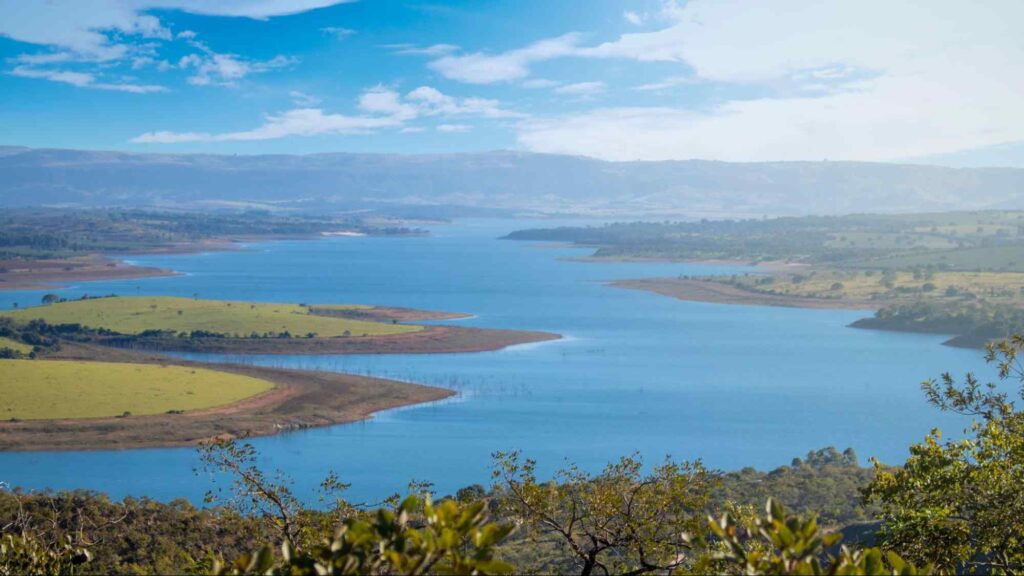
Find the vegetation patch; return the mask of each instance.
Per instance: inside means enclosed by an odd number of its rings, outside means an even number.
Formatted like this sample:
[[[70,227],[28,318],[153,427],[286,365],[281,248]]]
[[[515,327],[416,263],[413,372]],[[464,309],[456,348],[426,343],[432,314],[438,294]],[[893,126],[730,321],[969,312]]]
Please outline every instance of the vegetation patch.
[[[819,216],[740,220],[703,220],[699,222],[649,222],[615,223],[602,226],[568,227],[516,231],[508,235],[509,239],[552,242],[566,242],[598,248],[593,256],[608,259],[651,258],[686,261],[720,259],[747,261],[780,260],[848,268],[890,268],[933,267],[941,270],[1024,272],[1024,211],[975,211],[922,214]]]
[[[78,419],[160,414],[176,411],[189,411],[230,404],[273,388],[272,382],[247,376],[191,367],[151,364],[67,361],[0,360],[0,396],[4,399],[0,417],[5,420]]]
[[[782,274],[717,276],[714,280],[752,291],[772,295],[839,300],[876,301],[881,305],[891,303],[905,303],[923,301],[952,303],[982,301],[998,304],[1024,306],[1024,273],[1003,272],[955,272],[916,268],[905,271],[889,270],[851,270],[823,269]]]
[[[328,337],[393,335],[421,331],[423,327],[314,314],[306,305],[192,299],[177,297],[111,297],[59,302],[49,305],[4,312],[8,316],[18,321],[43,320],[50,324],[73,324],[96,329],[100,328],[127,335],[143,335],[148,332],[168,332],[179,334],[217,335],[243,337],[310,336]],[[368,308],[351,305],[351,309]]]
[[[8,349],[21,354],[28,354],[32,352],[33,346],[5,337],[0,336],[0,350]]]

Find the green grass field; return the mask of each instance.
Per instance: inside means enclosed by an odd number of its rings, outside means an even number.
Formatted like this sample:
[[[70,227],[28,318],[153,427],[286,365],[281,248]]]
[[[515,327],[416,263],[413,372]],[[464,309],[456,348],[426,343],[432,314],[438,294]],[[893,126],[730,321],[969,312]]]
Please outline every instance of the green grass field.
[[[194,410],[229,404],[265,391],[274,386],[271,382],[241,375],[189,367],[97,362],[33,360],[0,360],[0,419],[5,420],[13,418],[24,420],[113,417],[129,412],[133,415],[161,414],[171,410]]]
[[[33,346],[16,341],[9,338],[0,337],[0,349],[7,348],[24,354],[28,354],[33,350]]]
[[[86,300],[77,300],[2,313],[21,322],[39,318],[51,324],[76,323],[93,328],[106,328],[122,334],[137,334],[146,330],[172,330],[178,332],[201,330],[223,334],[247,336],[254,332],[258,334],[288,332],[295,336],[304,336],[311,332],[323,337],[371,335],[388,335],[420,331],[422,326],[394,324],[314,315],[305,307],[293,304],[256,303],[235,301],[203,300],[175,297],[114,297]],[[368,308],[364,306],[349,306],[353,309]]]

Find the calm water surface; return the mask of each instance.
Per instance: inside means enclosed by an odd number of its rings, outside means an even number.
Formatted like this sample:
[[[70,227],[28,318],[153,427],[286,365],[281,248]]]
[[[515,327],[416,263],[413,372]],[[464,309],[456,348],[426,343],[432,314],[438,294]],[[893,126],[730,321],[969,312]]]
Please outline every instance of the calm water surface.
[[[287,302],[381,304],[473,313],[464,325],[553,331],[565,335],[562,341],[521,346],[490,353],[435,355],[247,357],[244,361],[276,366],[348,371],[451,387],[461,392],[452,400],[380,413],[367,422],[309,430],[254,440],[265,466],[285,468],[296,480],[297,491],[313,499],[313,488],[331,469],[353,485],[349,497],[368,501],[404,488],[410,479],[433,481],[441,494],[489,478],[489,455],[496,450],[520,449],[547,473],[570,459],[594,471],[616,456],[638,451],[652,461],[669,454],[725,469],[779,466],[813,449],[831,445],[894,464],[906,458],[906,447],[936,426],[958,433],[965,421],[936,412],[924,402],[918,383],[945,370],[991,375],[976,351],[940,347],[943,337],[854,330],[845,326],[866,313],[693,303],[602,285],[610,279],[743,272],[743,267],[647,263],[583,263],[564,260],[589,251],[496,240],[511,229],[558,223],[473,219],[439,228],[428,238],[337,238],[317,241],[253,244],[250,251],[137,258],[140,264],[173,268],[185,275],[143,280],[85,283],[59,292],[66,297],[102,293],[192,296]],[[193,475],[195,452],[189,448],[120,451],[0,453],[0,481],[29,488],[92,488],[115,496],[134,495],[201,500],[210,479]],[[42,292],[0,292],[0,307],[38,302]]]

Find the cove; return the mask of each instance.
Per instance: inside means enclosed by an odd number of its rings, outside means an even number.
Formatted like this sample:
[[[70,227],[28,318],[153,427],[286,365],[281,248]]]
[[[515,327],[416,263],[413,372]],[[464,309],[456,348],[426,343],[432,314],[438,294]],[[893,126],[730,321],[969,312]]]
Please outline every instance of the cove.
[[[908,447],[935,426],[954,436],[968,423],[963,418],[941,414],[925,402],[919,383],[940,373],[974,371],[986,380],[994,376],[977,351],[941,347],[942,336],[864,331],[845,327],[868,312],[739,306],[689,302],[603,285],[615,279],[743,272],[745,267],[662,263],[591,263],[566,260],[590,253],[585,249],[540,246],[496,239],[511,230],[560,223],[480,219],[433,227],[431,238],[339,238],[254,244],[246,251],[130,258],[140,264],[177,269],[183,275],[139,280],[85,283],[54,292],[72,299],[82,294],[171,295],[284,302],[377,304],[470,313],[464,325],[550,331],[565,335],[563,340],[476,354],[248,357],[229,360],[391,377],[453,388],[461,393],[451,400],[385,412],[360,423],[307,430],[253,440],[266,468],[282,468],[296,480],[296,492],[313,502],[314,488],[331,469],[352,486],[347,496],[354,501],[373,501],[404,488],[411,479],[433,482],[439,495],[488,479],[491,452],[516,449],[539,461],[539,472],[546,475],[569,459],[595,472],[612,459],[638,450],[650,463],[670,455],[682,459],[700,458],[713,468],[776,467],[821,446],[853,447],[863,460],[872,455],[889,464],[904,461]],[[89,488],[118,496],[184,497],[198,503],[210,485],[209,478],[194,475],[195,451],[188,448],[116,451],[0,453],[0,482],[26,488]],[[44,291],[0,292],[0,307],[37,303]]]

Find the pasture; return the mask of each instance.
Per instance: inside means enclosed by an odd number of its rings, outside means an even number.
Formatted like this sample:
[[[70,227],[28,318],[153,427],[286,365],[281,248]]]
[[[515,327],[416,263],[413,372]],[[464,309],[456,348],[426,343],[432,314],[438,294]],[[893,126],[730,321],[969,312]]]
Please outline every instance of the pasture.
[[[10,349],[16,352],[27,354],[33,351],[33,346],[5,337],[0,337],[0,349]]]
[[[287,332],[294,336],[305,336],[311,332],[320,337],[353,336],[379,336],[420,331],[423,327],[312,314],[305,305],[195,299],[176,297],[111,297],[84,300],[77,300],[27,308],[1,313],[18,321],[41,319],[51,324],[78,324],[92,328],[105,328],[121,334],[131,335],[150,330],[165,330],[177,332],[207,331],[213,333],[243,337]],[[348,306],[354,310],[371,308],[364,306]],[[342,305],[331,309],[343,309]]]
[[[4,399],[0,409],[0,420],[83,419],[121,416],[128,412],[131,416],[160,414],[175,411],[190,411],[230,404],[273,388],[272,382],[252,377],[205,369],[171,365],[47,360],[0,360],[0,396]]]

